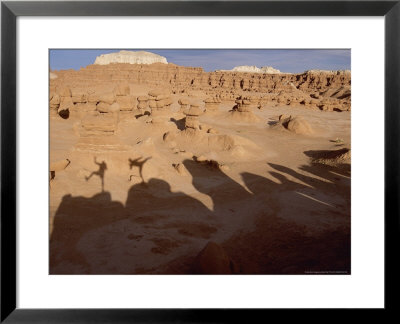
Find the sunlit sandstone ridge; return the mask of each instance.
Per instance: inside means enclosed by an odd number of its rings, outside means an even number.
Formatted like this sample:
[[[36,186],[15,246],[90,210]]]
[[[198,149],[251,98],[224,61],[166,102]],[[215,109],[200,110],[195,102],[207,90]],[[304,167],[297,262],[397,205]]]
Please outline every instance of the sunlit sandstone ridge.
[[[216,95],[223,100],[236,100],[239,96],[250,94],[256,97],[262,105],[268,102],[281,105],[299,105],[322,110],[350,110],[351,104],[351,71],[308,71],[297,74],[280,74],[250,73],[226,71],[206,72],[201,67],[185,67],[169,63],[137,64],[117,63],[104,65],[96,64],[90,65],[77,71],[71,70],[51,71],[57,78],[51,80],[51,88],[61,85],[72,88],[87,88],[88,84],[92,87],[107,87],[112,86],[116,83],[125,82],[132,84],[140,84],[144,86],[164,88],[174,94],[188,94],[194,91],[203,91],[205,98]]]

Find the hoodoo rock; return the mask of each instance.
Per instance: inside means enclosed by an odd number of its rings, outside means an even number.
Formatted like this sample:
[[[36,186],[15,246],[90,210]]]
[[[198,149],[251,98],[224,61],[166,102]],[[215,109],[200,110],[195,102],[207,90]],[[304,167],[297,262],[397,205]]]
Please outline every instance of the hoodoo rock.
[[[202,113],[202,110],[196,105],[191,105],[190,109],[184,112],[186,116],[185,121],[185,131],[189,133],[194,133],[200,129],[199,117]]]
[[[314,132],[311,126],[310,125],[305,119],[300,116],[293,117],[290,115],[283,114],[279,116],[279,122],[272,126],[272,127],[277,129],[282,128],[286,129],[293,133],[301,135],[312,135]]]
[[[148,93],[150,99],[149,100],[149,106],[151,110],[152,123],[160,123],[166,121],[168,116],[168,112],[170,112],[170,106],[172,103],[170,96],[161,91],[160,91],[153,90]]]
[[[178,100],[178,103],[180,106],[179,112],[183,112],[188,109],[190,108],[190,104],[189,100],[186,99],[186,98],[182,98]]]
[[[231,112],[231,118],[239,122],[244,122],[248,123],[259,122],[260,118],[255,115],[252,111],[254,105],[253,101],[254,102],[253,98],[240,96],[235,102],[236,104]]]
[[[218,111],[219,107],[219,105],[221,102],[221,100],[219,98],[215,97],[209,97],[204,100],[205,104],[206,112],[214,112]]]
[[[159,63],[168,64],[167,59],[164,57],[153,53],[142,51],[129,51],[123,50],[117,53],[103,54],[97,57],[94,64],[101,65],[106,65],[114,63],[119,63],[140,64],[148,64]]]

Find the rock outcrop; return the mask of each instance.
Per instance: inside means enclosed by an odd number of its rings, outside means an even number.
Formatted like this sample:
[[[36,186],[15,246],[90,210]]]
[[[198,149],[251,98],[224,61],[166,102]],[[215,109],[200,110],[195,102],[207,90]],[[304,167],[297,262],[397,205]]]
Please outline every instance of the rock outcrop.
[[[171,97],[167,94],[162,91],[153,90],[148,93],[149,97],[149,105],[151,112],[152,123],[159,123],[166,122],[168,118],[169,120],[170,106],[172,103]]]
[[[212,112],[216,112],[219,110],[219,106],[221,102],[221,101],[219,98],[215,97],[209,97],[204,100],[205,104],[206,111],[207,113]]]
[[[173,93],[189,93],[199,91],[205,91],[212,95],[219,94],[222,100],[231,100],[246,92],[256,92],[262,94],[278,94],[282,91],[286,92],[296,89],[298,93],[303,95],[305,99],[312,99],[310,95],[320,95],[330,89],[338,89],[342,87],[351,88],[351,75],[348,71],[322,72],[309,72],[297,74],[270,74],[233,72],[229,71],[205,72],[202,68],[186,67],[169,64],[155,63],[157,64],[128,64],[90,65],[77,71],[71,70],[57,71],[58,79],[50,79],[50,86],[55,88],[59,85],[64,85],[73,88],[85,88],[89,83],[94,87],[98,85],[114,87],[116,83],[126,82],[147,85],[153,88],[163,88],[168,87]],[[336,98],[335,100],[346,100]]]
[[[235,102],[236,104],[230,113],[230,117],[234,120],[240,122],[250,123],[259,122],[260,118],[255,115],[252,111],[254,104],[253,98],[240,96]]]
[[[199,117],[202,113],[202,110],[196,105],[191,105],[190,109],[184,112],[186,116],[185,121],[185,132],[189,134],[195,134],[200,128]]]
[[[294,117],[290,115],[284,115],[284,114],[279,116],[279,121],[275,124],[271,126],[274,128],[278,128],[276,129],[282,128],[286,129],[291,132],[300,135],[311,135],[315,132],[314,131],[310,124],[309,124],[307,120],[300,116],[296,116]]]

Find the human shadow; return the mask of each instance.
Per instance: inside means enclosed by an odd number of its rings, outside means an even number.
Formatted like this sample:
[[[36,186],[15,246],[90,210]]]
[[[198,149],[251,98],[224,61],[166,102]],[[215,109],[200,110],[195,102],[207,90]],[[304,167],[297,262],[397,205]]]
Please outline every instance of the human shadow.
[[[100,168],[96,171],[93,171],[89,176],[85,176],[85,180],[88,181],[89,181],[91,177],[95,175],[99,177],[101,180],[101,191],[104,192],[104,180],[105,172],[107,169],[107,164],[103,161],[99,163],[96,158],[95,156],[94,158],[94,163],[98,165],[99,167]]]
[[[133,160],[134,159],[129,158],[129,167],[131,171],[133,167],[137,167],[139,170],[139,174],[142,180],[142,182],[145,182],[142,171],[143,171],[143,167],[146,162],[151,159],[151,157],[145,158],[147,159],[142,160],[142,157],[140,157]],[[132,174],[129,179],[130,181],[132,177]]]

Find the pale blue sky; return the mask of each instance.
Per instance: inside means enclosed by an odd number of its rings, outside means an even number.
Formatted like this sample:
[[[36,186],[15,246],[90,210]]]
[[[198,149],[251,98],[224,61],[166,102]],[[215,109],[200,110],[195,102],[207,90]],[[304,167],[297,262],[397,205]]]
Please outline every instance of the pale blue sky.
[[[315,49],[309,50],[297,49],[220,49],[126,49],[135,51],[142,50],[152,52],[166,57],[169,63],[185,66],[201,67],[206,71],[212,71],[222,69],[231,69],[236,66],[242,65],[271,66],[285,72],[297,73],[312,69],[336,70],[351,69],[351,51],[348,49]],[[50,52],[50,68],[53,70],[78,69],[94,63],[96,57],[102,54],[117,52],[122,49],[52,49]]]

